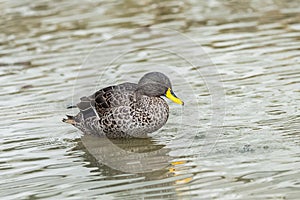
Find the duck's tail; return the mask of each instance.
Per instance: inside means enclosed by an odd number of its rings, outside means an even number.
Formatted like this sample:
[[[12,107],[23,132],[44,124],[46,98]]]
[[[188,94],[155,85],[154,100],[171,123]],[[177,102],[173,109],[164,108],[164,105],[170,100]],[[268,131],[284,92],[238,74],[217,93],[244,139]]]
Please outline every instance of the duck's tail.
[[[74,125],[75,125],[76,121],[75,123],[75,119],[74,116],[69,115],[65,115],[67,116],[67,119],[63,118],[62,121],[66,123],[68,123]]]

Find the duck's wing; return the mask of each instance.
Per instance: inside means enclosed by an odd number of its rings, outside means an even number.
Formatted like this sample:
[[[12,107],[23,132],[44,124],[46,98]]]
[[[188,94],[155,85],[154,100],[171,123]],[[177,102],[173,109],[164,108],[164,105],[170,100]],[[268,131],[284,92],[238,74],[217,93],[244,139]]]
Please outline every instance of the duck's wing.
[[[92,95],[87,97],[85,96],[80,98],[80,102],[77,105],[78,108],[82,114],[84,120],[90,117],[96,116],[99,117],[96,111],[95,106],[95,99],[94,94]]]
[[[98,91],[92,95],[87,97],[82,97],[80,103],[77,104],[77,106],[80,110],[80,111],[83,115],[84,119],[94,116],[96,116],[99,118],[109,111],[114,107],[124,106],[129,105],[132,100],[133,94],[137,87],[137,84],[131,83],[123,83],[123,84],[112,86],[107,87],[102,89]]]

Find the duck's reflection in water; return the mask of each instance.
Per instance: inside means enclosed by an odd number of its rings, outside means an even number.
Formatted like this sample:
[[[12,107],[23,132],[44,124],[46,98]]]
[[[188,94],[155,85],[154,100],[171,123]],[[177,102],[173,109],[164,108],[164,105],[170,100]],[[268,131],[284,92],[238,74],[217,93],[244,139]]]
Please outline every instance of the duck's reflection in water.
[[[85,151],[84,158],[89,161],[88,168],[97,168],[92,171],[101,173],[101,180],[119,181],[122,180],[123,185],[122,189],[131,190],[130,195],[149,195],[159,197],[167,196],[172,199],[177,199],[178,196],[190,196],[184,192],[188,186],[186,184],[192,180],[193,174],[182,174],[182,170],[188,169],[185,165],[187,161],[183,158],[175,158],[170,156],[169,153],[172,150],[165,145],[159,144],[151,138],[121,139],[115,139],[101,138],[96,136],[86,135],[80,139],[76,148]],[[145,183],[140,186],[130,186],[131,180],[137,180],[137,178]],[[95,186],[94,190],[104,190],[107,192],[104,188],[110,188],[110,185],[102,186]],[[141,190],[134,190],[135,187],[144,188]],[[118,190],[118,188],[113,188],[108,190]],[[153,188],[158,188],[154,190]]]
[[[111,169],[111,172],[115,171],[119,171],[124,173],[132,173],[136,174],[153,172],[162,170],[168,172],[169,172],[170,162],[172,158],[168,155],[171,150],[164,145],[158,144],[150,138],[120,139],[111,139],[89,135],[84,135],[81,140],[78,144],[78,148],[83,149],[86,153],[85,157],[90,161],[92,166],[101,166],[105,165],[106,167]]]

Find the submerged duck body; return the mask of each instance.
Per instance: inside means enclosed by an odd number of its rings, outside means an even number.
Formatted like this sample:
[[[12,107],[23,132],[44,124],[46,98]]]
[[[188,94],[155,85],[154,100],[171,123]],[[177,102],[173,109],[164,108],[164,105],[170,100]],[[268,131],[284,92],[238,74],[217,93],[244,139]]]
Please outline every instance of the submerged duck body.
[[[165,100],[160,96],[165,96],[176,103],[184,105],[183,103],[172,91],[171,83],[167,76],[159,72],[151,72],[144,75],[137,84],[128,82],[121,84],[104,88],[98,91],[92,95],[87,97],[82,97],[77,105],[80,111],[76,116],[71,116],[67,115],[67,119],[63,119],[63,122],[69,123],[76,127],[86,134],[90,134],[112,138],[146,137],[148,133],[154,132],[162,127],[167,121],[169,114],[169,107]]]

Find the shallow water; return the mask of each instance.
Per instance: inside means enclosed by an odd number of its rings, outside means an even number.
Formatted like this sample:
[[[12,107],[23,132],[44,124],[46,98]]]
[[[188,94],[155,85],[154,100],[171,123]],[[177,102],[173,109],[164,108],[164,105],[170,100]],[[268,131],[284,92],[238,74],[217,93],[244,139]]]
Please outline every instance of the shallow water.
[[[59,199],[242,199],[299,199],[300,171],[299,124],[300,78],[299,58],[300,54],[300,1],[207,1],[189,1],[185,3],[174,1],[83,1],[79,4],[75,1],[25,1],[0,1],[1,14],[0,53],[0,132],[0,193],[1,199],[36,199],[40,198]],[[61,122],[65,114],[76,114],[76,109],[67,111],[66,106],[76,103],[81,96],[88,95],[101,87],[126,81],[136,82],[144,73],[156,70],[166,73],[172,81],[175,93],[186,102],[183,108],[170,102],[171,114],[167,125],[147,139],[139,139],[128,141],[113,141],[85,136],[75,128]]]

